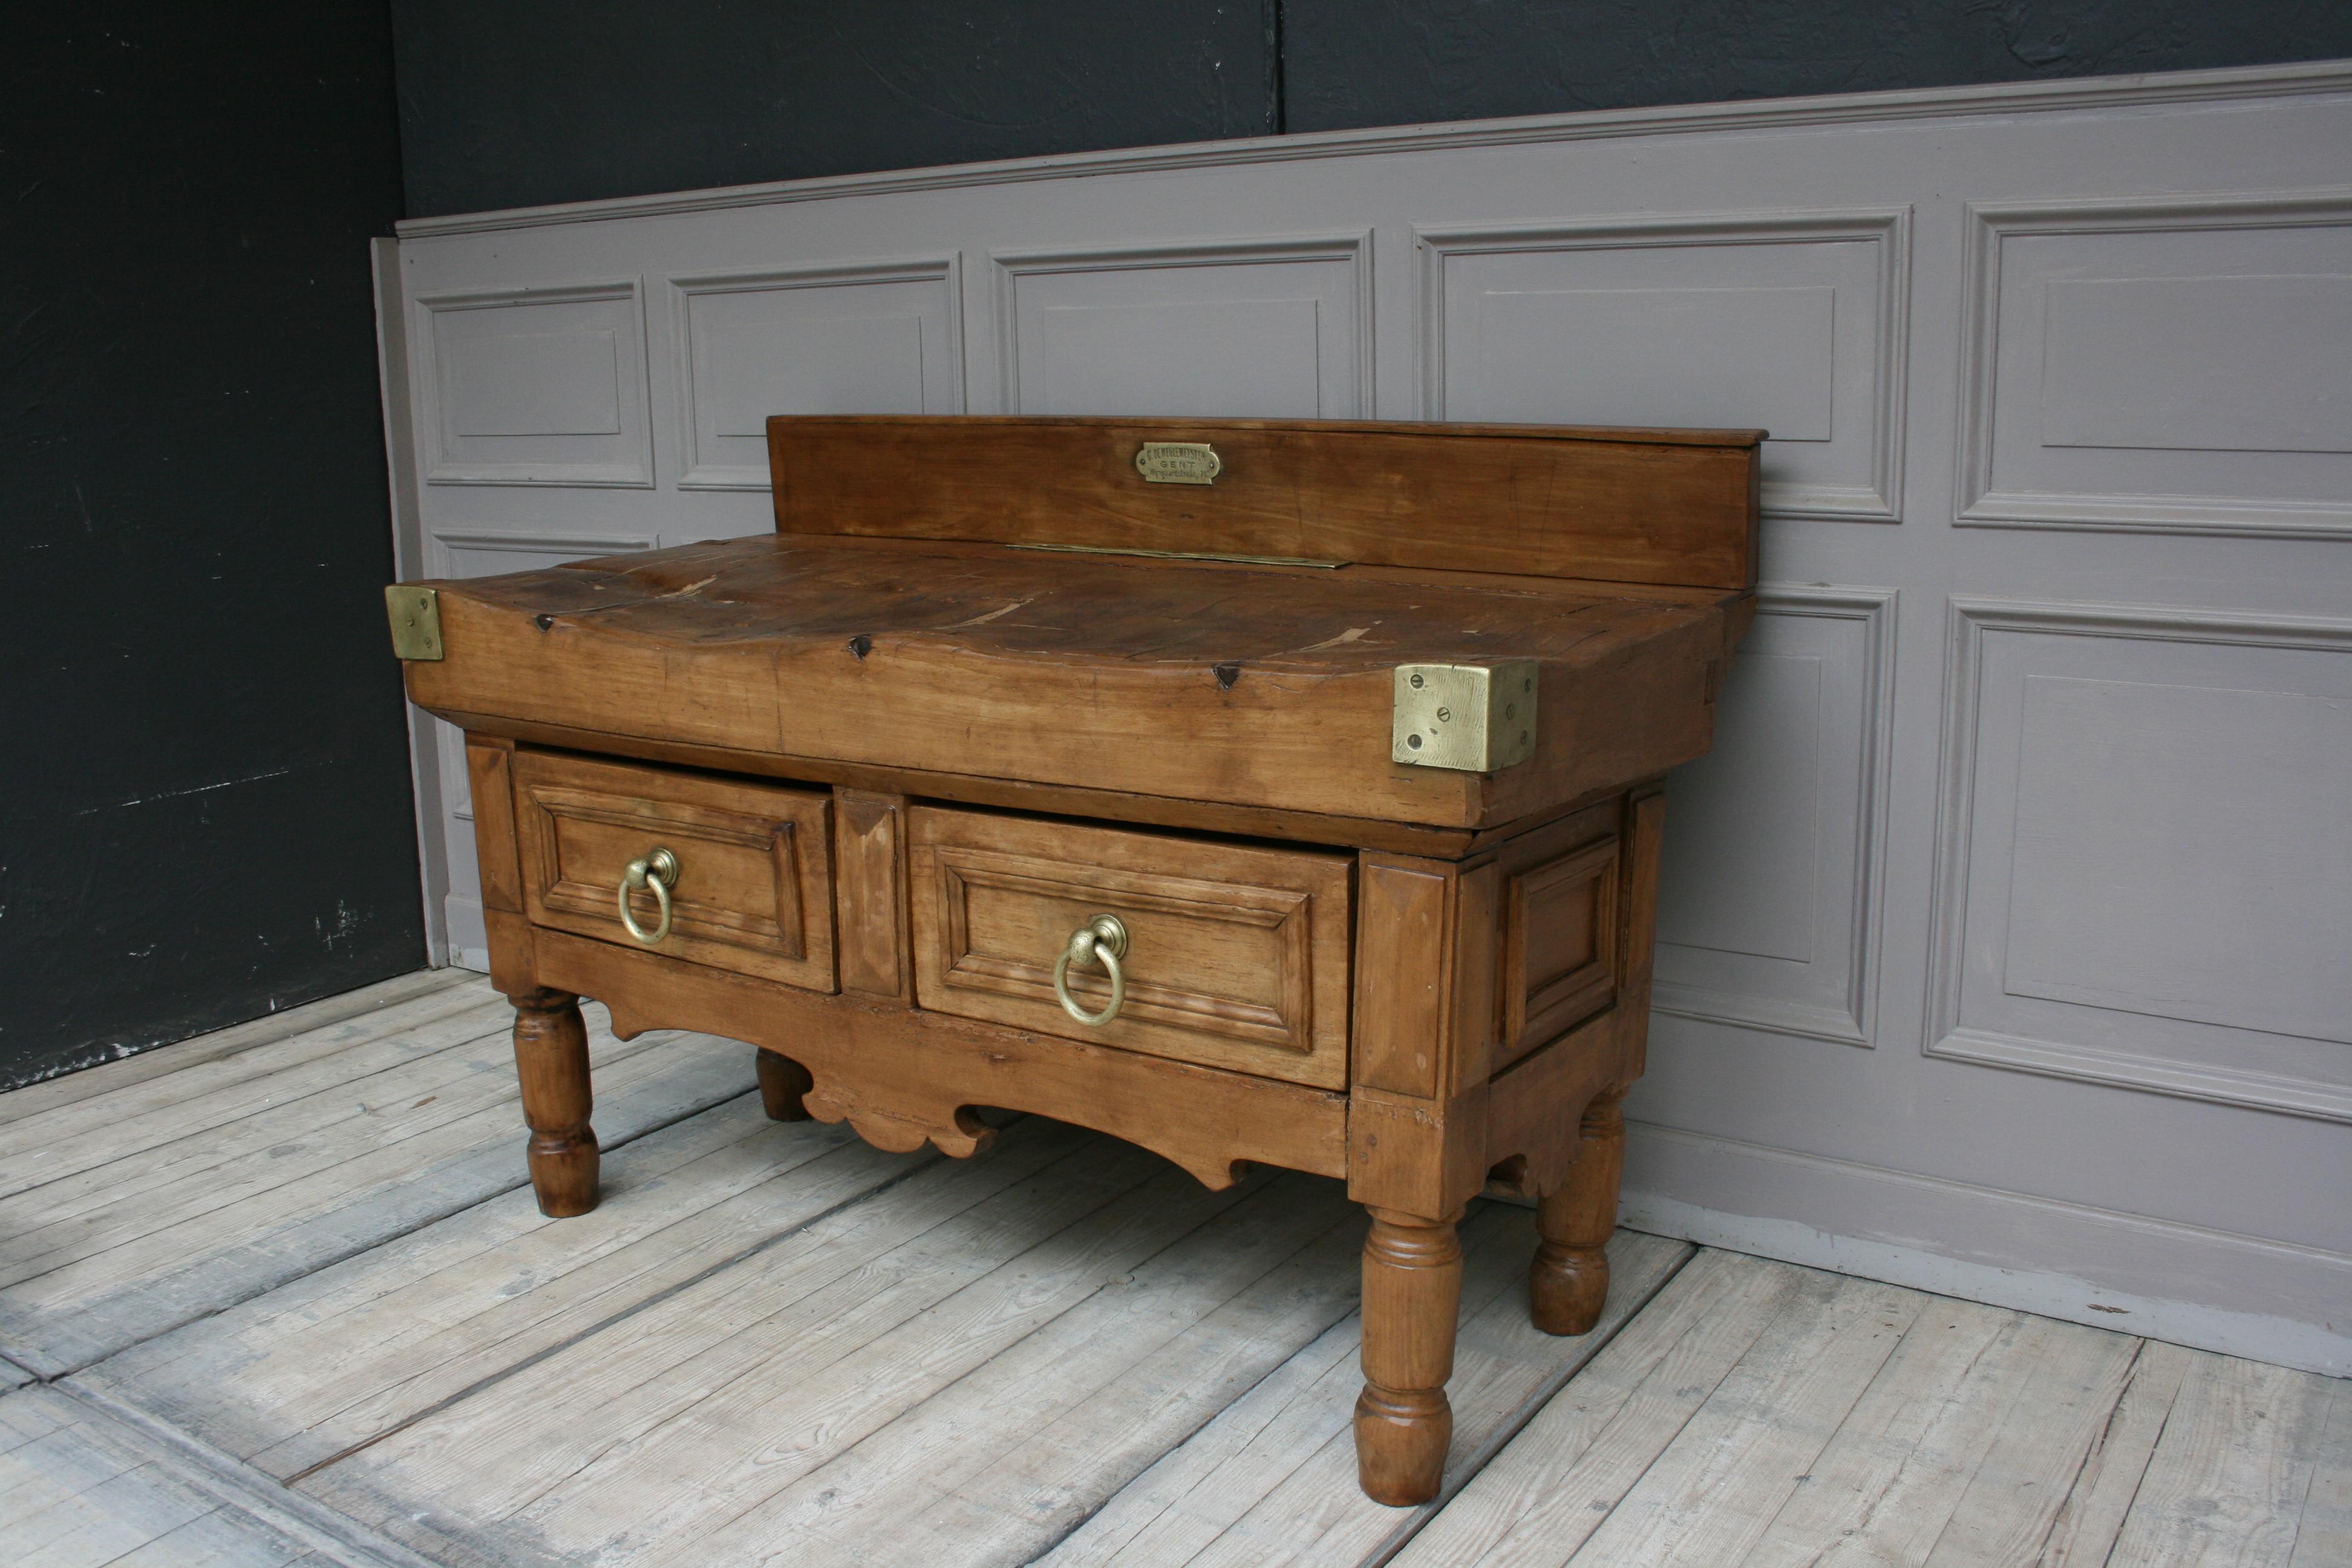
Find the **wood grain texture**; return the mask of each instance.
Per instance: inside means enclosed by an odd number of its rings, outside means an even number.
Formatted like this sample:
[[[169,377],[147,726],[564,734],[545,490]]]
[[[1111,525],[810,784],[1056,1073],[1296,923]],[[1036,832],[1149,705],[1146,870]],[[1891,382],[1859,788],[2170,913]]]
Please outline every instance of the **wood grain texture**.
[[[1334,1181],[1271,1173],[1213,1194],[1139,1150],[1036,1117],[1013,1121],[975,1162],[887,1154],[819,1122],[771,1123],[733,1047],[667,1037],[625,1057],[587,1010],[608,1116],[632,1113],[644,1064],[699,1059],[730,1099],[617,1144],[605,1163],[608,1199],[591,1215],[548,1221],[513,1172],[510,1098],[476,1137],[504,1172],[503,1186],[314,1251],[290,1275],[115,1351],[53,1388],[0,1395],[0,1537],[14,1562],[247,1564],[247,1535],[215,1520],[240,1508],[332,1563],[419,1565],[384,1533],[449,1564],[812,1565],[1052,1563],[1708,1563],[1769,1568],[1903,1563],[2335,1563],[2342,1558],[2352,1436],[2342,1383],[1622,1232],[1610,1244],[1615,1288],[1593,1334],[1555,1340],[1530,1323],[1521,1279],[1538,1222],[1522,1209],[1480,1203],[1461,1223],[1462,1308],[1447,1394],[1456,1427],[1438,1501],[1397,1510],[1361,1496],[1349,1426],[1363,1345],[1350,1258],[1366,1228]],[[383,1026],[351,1019],[253,1047],[282,1070],[192,1049],[184,1098],[153,1077],[0,1123],[0,1162],[39,1147],[58,1160],[61,1208],[121,1177],[151,1194],[163,1170],[230,1169],[354,1094],[461,1095],[507,1079],[498,1000],[477,980],[393,1002]],[[158,1285],[263,1275],[255,1247],[308,1246],[299,1231],[246,1228],[223,1250],[213,1215],[173,1212],[141,1268]],[[39,1399],[115,1413],[21,1426]],[[365,1179],[384,1195],[416,1184],[407,1166],[381,1161]],[[352,1213],[334,1169],[294,1173]],[[87,1309],[123,1328],[118,1302]]]
[[[775,416],[767,425],[778,531],[1075,543],[1315,558],[1412,567],[1741,588],[1755,584],[1754,491],[1762,432],[1194,419]],[[1210,486],[1147,483],[1133,464],[1145,441],[1213,443],[1223,469]]]
[[[2321,1430],[2314,1458],[2312,1481],[2303,1504],[2291,1568],[2318,1568],[2328,1563],[2352,1562],[2352,1380],[2336,1379],[2329,1389],[2329,1414]]]
[[[971,1109],[984,1105],[1034,1111],[1105,1131],[1162,1152],[1214,1188],[1233,1184],[1237,1165],[1260,1163],[1335,1176],[1346,1172],[1347,1100],[1327,1091],[934,1014],[785,990],[646,952],[625,952],[558,933],[541,944],[541,963],[550,978],[592,978],[625,1029],[656,1018],[785,1051],[812,1070],[815,1086],[804,1099],[813,1114],[828,1122],[845,1120],[881,1147],[908,1150],[929,1142],[959,1154],[976,1152],[992,1135]]]
[[[1442,1489],[1444,1459],[1452,1440],[1454,1417],[1444,1387],[1453,1372],[1464,1263],[1454,1215],[1428,1224],[1374,1209],[1363,1250],[1361,1363],[1366,1379],[1356,1405],[1353,1422],[1360,1489],[1372,1500],[1395,1508],[1432,1501]]]
[[[910,812],[910,877],[917,1001],[933,1011],[1332,1089],[1348,1083],[1350,894],[1347,858],[1322,852],[1257,847],[919,806]],[[1089,1026],[1070,1017],[1055,998],[1052,974],[1074,931],[1105,912],[1122,921],[1129,933],[1124,1007],[1110,1023]],[[1108,976],[1072,965],[1067,984],[1081,1005],[1097,1013],[1108,1005]]]
[[[947,1388],[918,1404],[707,1539],[707,1550],[725,1561],[772,1552],[783,1531],[794,1531],[793,1554],[809,1563],[1024,1563],[1045,1549],[1152,1461],[1347,1311],[1348,1257],[1359,1226],[1333,1183],[1290,1174],[1257,1185],[1212,1219]]]
[[[683,1287],[718,1265],[767,1248],[808,1247],[803,1231],[867,1194],[917,1174],[925,1161],[874,1151],[843,1128],[769,1122],[752,1096],[744,1095],[616,1148],[604,1163],[610,1195],[592,1215],[558,1222],[541,1215],[527,1188],[507,1192],[103,1361],[78,1377],[280,1480],[329,1462]]]
[[[348,1061],[327,1050],[274,1078],[247,1079],[240,1115],[196,1108],[189,1122],[172,1121],[169,1078],[133,1082],[73,1108],[100,1110],[110,1097],[166,1101],[131,1123],[123,1146],[67,1175],[0,1199],[0,1351],[44,1375],[54,1375],[271,1289],[524,1182],[514,1142],[519,1114],[508,1011],[482,980],[470,980],[450,993],[478,1005],[348,1045]],[[614,1145],[745,1091],[740,1055],[678,1044],[669,1033],[623,1045],[610,1035],[599,1008],[589,1010],[589,1047],[603,1100],[606,1142]],[[53,1147],[37,1116],[0,1126],[0,1160],[19,1148]],[[265,1048],[300,1057],[299,1038]]]
[[[1353,1484],[1357,1465],[1350,1419],[1361,1385],[1360,1320],[1343,1319],[1135,1479],[1042,1561],[1053,1568],[1255,1568],[1269,1563],[1340,1566],[1379,1563],[1444,1512],[1431,1505],[1402,1511],[1370,1500]],[[1563,1387],[1692,1255],[1685,1244],[1625,1233],[1616,1242],[1619,1275],[1629,1286],[1601,1331],[1582,1340],[1559,1340],[1534,1331],[1528,1321],[1520,1277],[1531,1231],[1524,1210],[1477,1205],[1459,1230],[1465,1255],[1462,1322],[1450,1392],[1456,1424],[1446,1471],[1450,1489],[1477,1475],[1552,1390]]]
[[[590,1119],[593,1104],[587,1037],[576,994],[542,988],[514,995],[513,1042],[522,1110],[531,1132],[526,1148],[528,1167],[541,1209],[551,1217],[574,1216],[594,1208],[599,1194],[599,1147]]]
[[[1041,555],[990,547],[780,536],[683,547],[627,558],[438,585],[447,658],[404,666],[412,698],[446,718],[463,715],[742,752],[1458,828],[1499,825],[1672,767],[1706,751],[1713,721],[1706,669],[1718,663],[1743,594],[1693,589],[1678,599],[1538,577],[1449,580]],[[1536,756],[1492,776],[1401,766],[1389,760],[1394,665],[1507,658],[1539,663]]]
[[[1369,1087],[1427,1100],[1438,1096],[1440,1057],[1448,1042],[1447,958],[1452,914],[1453,868],[1389,863],[1369,857],[1360,869],[1360,925],[1356,978],[1355,1080]]]
[[[813,1081],[805,1068],[774,1051],[754,1048],[755,1070],[764,1114],[775,1121],[797,1121],[810,1118],[803,1099]]]
[[[912,1000],[914,968],[908,929],[907,798],[902,795],[838,787],[834,793],[835,916],[841,984],[845,990],[874,996]]]
[[[2342,1501],[2347,1436],[2336,1408],[2344,1400],[2345,1381],[2197,1352],[2175,1352],[2186,1364],[2163,1428],[2107,1562],[2116,1568],[2231,1563],[2286,1568],[2305,1561],[2321,1562],[2330,1530],[2339,1542],[2347,1538],[2341,1513],[2312,1509],[2308,1500],[2323,1470],[2328,1470],[2338,1510]],[[2304,1556],[2307,1531],[2312,1555]]]
[[[466,759],[476,827],[477,861],[479,871],[483,909],[519,915],[525,910],[522,875],[519,861],[514,795],[513,742],[498,737],[468,736],[466,741]]]
[[[1514,1184],[1530,1195],[1558,1189],[1567,1183],[1582,1150],[1580,1117],[1582,1108],[1624,1077],[1629,1035],[1645,1021],[1644,1014],[1623,1005],[1590,1021],[1498,1073],[1488,1088],[1486,1101],[1485,1169],[1517,1162]]]
[[[1616,893],[1619,847],[1614,833],[1510,876],[1506,885],[1502,939],[1500,1053],[1507,1059],[1552,1039],[1615,1000],[1620,933]]]
[[[499,735],[546,748],[591,752],[758,777],[779,778],[956,804],[1353,848],[1369,847],[1412,855],[1457,858],[1520,826],[1475,830],[1068,785],[1046,784],[1026,780],[860,763],[779,752],[679,742],[476,712],[446,714],[471,733]]]
[[[1604,1091],[1585,1106],[1579,1123],[1579,1153],[1559,1185],[1538,1193],[1537,1217],[1540,1239],[1530,1266],[1529,1285],[1533,1321],[1546,1332],[1567,1335],[1588,1333],[1600,1320],[1610,1286],[1606,1245],[1614,1232],[1624,1151],[1622,1096]]]
[[[1160,1255],[1249,1197],[1256,1186],[1213,1194],[1151,1155],[1041,1122],[1021,1122],[983,1162],[940,1165],[817,1235],[757,1252],[596,1334],[307,1479],[301,1488],[453,1564],[522,1561],[701,1563],[761,1561],[793,1540],[821,1548],[822,1489],[790,1489],[911,1413],[1113,1289],[1102,1307],[1149,1301]],[[436,1502],[422,1513],[399,1500],[423,1489]],[[1181,1255],[1193,1268],[1214,1254],[1213,1245]]]
[[[174,1460],[151,1442],[54,1388],[36,1388],[0,1395],[0,1558],[20,1568],[325,1568],[348,1557],[330,1551],[282,1516],[268,1518],[227,1494],[198,1468]]]
[[[515,816],[526,910],[534,924],[618,942],[635,942],[618,919],[618,892],[626,865],[661,847],[672,850],[680,869],[671,894],[672,928],[657,945],[667,953],[794,985],[830,991],[835,985],[830,797],[821,792],[786,789],[572,756],[520,751],[513,761]],[[655,929],[659,915],[648,889],[632,897],[632,913],[642,928]],[[491,843],[489,827],[478,821],[478,841]]]
[[[1820,1293],[1805,1294],[1801,1271],[1708,1251],[1675,1274],[1626,1329],[1612,1337],[1406,1545],[1393,1561],[1417,1568],[1476,1564],[1560,1564],[1571,1560],[1773,1324],[1818,1303]]]
[[[1882,1367],[1926,1297],[1762,1263],[1745,1267],[1686,1271],[1660,1298],[1660,1332],[1629,1343],[1622,1337],[1595,1360],[1592,1394],[1555,1399],[1513,1446],[1545,1454],[1534,1480],[1508,1449],[1458,1500],[1473,1539],[1462,1541],[1443,1518],[1400,1555],[1401,1563],[1711,1564],[1740,1561]]]

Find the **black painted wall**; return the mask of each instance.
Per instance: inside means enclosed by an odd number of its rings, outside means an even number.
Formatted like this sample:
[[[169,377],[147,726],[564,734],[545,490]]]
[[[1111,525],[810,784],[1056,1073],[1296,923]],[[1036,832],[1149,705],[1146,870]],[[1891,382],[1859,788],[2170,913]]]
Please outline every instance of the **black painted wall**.
[[[2352,56],[2352,5],[2344,0],[1284,0],[1288,130],[1304,131],[1583,110],[2238,66]]]
[[[247,0],[232,5],[108,2],[14,11],[0,54],[0,1089],[416,968],[425,961],[403,720],[379,595],[392,569],[366,241],[401,216],[389,16],[382,6]]]
[[[2189,68],[2352,56],[2352,0],[393,0],[408,205],[418,216],[871,170],[1254,134],[1742,98]]]

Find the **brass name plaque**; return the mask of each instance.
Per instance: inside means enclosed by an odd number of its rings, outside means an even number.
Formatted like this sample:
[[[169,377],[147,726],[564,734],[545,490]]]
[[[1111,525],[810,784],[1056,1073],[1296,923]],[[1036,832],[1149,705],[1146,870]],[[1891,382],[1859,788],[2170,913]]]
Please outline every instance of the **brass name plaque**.
[[[1212,484],[1222,470],[1222,460],[1212,446],[1206,443],[1146,442],[1134,459],[1136,469],[1148,483]]]

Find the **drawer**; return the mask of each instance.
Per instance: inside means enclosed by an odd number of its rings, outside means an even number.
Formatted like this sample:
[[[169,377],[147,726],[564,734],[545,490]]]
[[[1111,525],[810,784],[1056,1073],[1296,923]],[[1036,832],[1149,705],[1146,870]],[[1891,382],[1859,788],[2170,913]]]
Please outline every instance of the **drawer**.
[[[1335,1089],[1347,1084],[1350,856],[1245,847],[1032,819],[919,807],[910,813],[910,900],[918,1005],[929,1010]],[[1126,931],[1125,999],[1116,1018],[1096,1026],[1078,1022],[1056,1000],[1054,971],[1075,932],[1100,914],[1114,916]],[[1075,1002],[1091,1013],[1106,1009],[1112,991],[1101,967],[1072,964],[1066,979]]]
[[[736,782],[653,767],[524,751],[515,757],[516,815],[526,910],[532,923],[813,990],[833,991],[835,975],[827,794]],[[624,929],[617,900],[625,868],[661,847],[677,858],[670,930],[656,942],[643,942]],[[649,888],[632,895],[631,913],[649,936],[657,929],[657,900]]]

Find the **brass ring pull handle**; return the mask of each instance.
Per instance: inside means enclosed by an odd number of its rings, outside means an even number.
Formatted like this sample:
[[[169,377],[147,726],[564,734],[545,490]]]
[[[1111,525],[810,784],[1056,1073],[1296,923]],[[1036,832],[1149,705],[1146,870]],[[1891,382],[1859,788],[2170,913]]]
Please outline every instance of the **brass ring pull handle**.
[[[1055,995],[1067,1014],[1082,1025],[1100,1027],[1118,1017],[1127,994],[1121,960],[1129,947],[1127,929],[1116,916],[1100,913],[1072,933],[1053,971]],[[1089,1013],[1073,997],[1066,979],[1073,962],[1098,962],[1108,973],[1111,991],[1109,1003],[1100,1013]]]
[[[619,918],[631,937],[648,947],[660,943],[671,931],[672,905],[670,890],[679,874],[679,864],[675,855],[666,847],[656,847],[646,856],[630,862],[625,869],[618,894]],[[659,921],[650,932],[640,926],[634,917],[630,905],[632,892],[650,886],[658,908]]]

